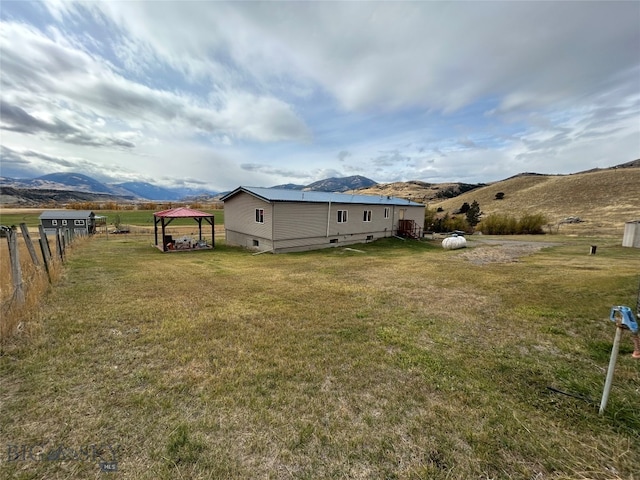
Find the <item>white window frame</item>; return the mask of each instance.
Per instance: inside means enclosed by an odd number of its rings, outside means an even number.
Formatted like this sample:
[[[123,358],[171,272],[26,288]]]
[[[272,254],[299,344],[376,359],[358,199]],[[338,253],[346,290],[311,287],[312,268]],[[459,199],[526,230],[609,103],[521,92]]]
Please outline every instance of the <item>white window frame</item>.
[[[347,223],[348,219],[348,211],[346,210],[337,210],[337,223]]]
[[[390,218],[390,207],[385,207],[384,210],[384,218],[386,219]]]
[[[57,220],[53,220],[51,221],[53,226],[57,226]]]
[[[67,220],[62,219],[64,220],[62,220],[62,225],[65,226],[67,225]]]
[[[364,210],[363,215],[363,222],[371,222],[372,220],[372,211],[370,210]]]
[[[85,225],[85,221],[81,219],[78,219],[74,220],[74,225],[77,226],[83,226]]]
[[[255,222],[260,224],[264,224],[264,209],[260,208],[256,208],[255,211]]]

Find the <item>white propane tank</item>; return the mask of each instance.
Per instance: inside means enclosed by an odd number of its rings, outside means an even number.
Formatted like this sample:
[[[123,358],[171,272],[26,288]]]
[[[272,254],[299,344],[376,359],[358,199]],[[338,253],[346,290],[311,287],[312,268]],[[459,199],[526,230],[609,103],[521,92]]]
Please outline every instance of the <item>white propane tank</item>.
[[[462,236],[457,236],[455,233],[453,236],[445,238],[442,242],[442,247],[445,249],[451,249],[449,250],[464,248],[466,247],[466,239]]]

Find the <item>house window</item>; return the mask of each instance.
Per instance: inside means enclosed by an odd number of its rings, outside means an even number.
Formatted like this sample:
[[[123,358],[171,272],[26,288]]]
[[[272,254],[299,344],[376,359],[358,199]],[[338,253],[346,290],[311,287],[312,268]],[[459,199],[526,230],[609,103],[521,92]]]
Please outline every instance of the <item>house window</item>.
[[[390,209],[389,207],[385,207],[384,210],[384,218],[387,219],[390,217]]]
[[[79,226],[83,226],[85,224],[84,221],[85,220],[77,219],[75,220],[74,221],[74,225]]]
[[[340,223],[346,223],[347,221],[347,210],[338,210],[337,213],[337,222]]]
[[[256,209],[255,212],[255,221],[258,223],[264,223],[264,209]]]
[[[67,225],[67,220],[62,220],[62,225],[65,226]]]
[[[372,241],[373,239],[373,235],[367,235],[366,240],[367,241]]]
[[[338,239],[336,238],[332,239],[330,239],[330,243],[333,244],[334,244],[338,243]]]
[[[363,221],[366,222],[371,222],[372,215],[372,211],[370,210],[365,210],[363,216]]]
[[[255,239],[253,239],[253,246],[255,247],[259,247],[259,240]]]
[[[52,224],[53,226],[57,226],[57,220],[52,220]]]

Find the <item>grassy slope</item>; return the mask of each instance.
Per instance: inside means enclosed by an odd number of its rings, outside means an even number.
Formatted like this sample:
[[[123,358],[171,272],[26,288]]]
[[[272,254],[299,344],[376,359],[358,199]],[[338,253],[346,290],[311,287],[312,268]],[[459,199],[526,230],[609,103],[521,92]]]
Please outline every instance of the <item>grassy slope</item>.
[[[430,204],[430,208],[442,207],[445,211],[452,212],[461,206],[463,202],[471,203],[476,199],[486,215],[493,213],[506,213],[516,216],[520,216],[525,213],[544,213],[553,224],[569,216],[577,216],[586,221],[584,224],[570,227],[574,233],[608,233],[621,234],[625,222],[640,219],[640,168],[625,168],[570,175],[554,176],[521,176],[502,181],[464,194],[458,197],[444,201]],[[505,200],[494,200],[497,192],[505,192]],[[568,227],[562,227],[566,232]]]
[[[555,238],[563,244],[510,264],[472,265],[457,251],[444,251],[436,245],[391,240],[360,246],[364,253],[334,249],[297,254],[252,256],[245,251],[221,246],[214,251],[165,255],[150,247],[147,238],[96,238],[74,251],[68,262],[66,278],[44,301],[40,328],[35,328],[31,342],[9,346],[1,357],[0,429],[4,443],[76,447],[97,442],[117,446],[118,478],[432,478],[630,478],[638,472],[640,423],[640,363],[631,359],[631,341],[624,336],[609,407],[601,418],[596,405],[549,391],[548,386],[599,400],[614,330],[607,318],[610,305],[635,305],[640,261],[637,251],[601,239],[597,256],[585,255],[590,240]],[[5,462],[0,465],[1,478],[101,478],[95,461]]]

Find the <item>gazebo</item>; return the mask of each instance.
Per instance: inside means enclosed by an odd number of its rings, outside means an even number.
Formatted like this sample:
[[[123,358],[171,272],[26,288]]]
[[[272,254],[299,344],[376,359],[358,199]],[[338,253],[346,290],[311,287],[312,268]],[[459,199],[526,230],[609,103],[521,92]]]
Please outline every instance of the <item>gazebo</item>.
[[[214,215],[204,212],[183,207],[154,212],[154,222],[155,246],[164,252],[203,249],[209,249],[215,247],[214,219]],[[166,228],[175,218],[193,218],[198,224],[198,240],[192,239],[186,236],[181,238],[175,239],[170,235],[166,235]],[[212,238],[211,245],[206,244],[202,237],[202,220],[211,225],[211,230]],[[162,243],[158,244],[158,227],[159,223],[161,226]]]

